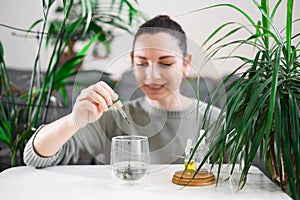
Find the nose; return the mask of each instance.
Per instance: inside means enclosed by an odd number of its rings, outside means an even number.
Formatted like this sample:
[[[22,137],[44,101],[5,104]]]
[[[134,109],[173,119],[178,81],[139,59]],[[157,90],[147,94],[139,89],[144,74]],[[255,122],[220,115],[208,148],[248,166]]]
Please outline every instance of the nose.
[[[161,78],[161,73],[159,68],[160,67],[156,65],[158,64],[151,63],[148,67],[146,71],[146,75],[148,79],[157,79]]]

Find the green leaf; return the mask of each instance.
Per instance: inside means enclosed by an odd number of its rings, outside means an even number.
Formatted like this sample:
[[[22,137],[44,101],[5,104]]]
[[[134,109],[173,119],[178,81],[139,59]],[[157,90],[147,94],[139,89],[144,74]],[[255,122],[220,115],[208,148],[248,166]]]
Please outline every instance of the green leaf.
[[[251,24],[250,28],[240,25],[241,29],[246,30],[248,34],[237,40],[224,41],[231,38],[223,35],[215,38],[220,31],[225,27],[228,29],[228,33],[236,31],[236,27],[229,27],[235,22],[228,22],[221,25],[205,40],[205,45],[210,41],[216,42],[209,47],[205,61],[210,59],[214,60],[219,59],[238,59],[242,62],[237,66],[235,71],[228,76],[240,76],[237,80],[229,83],[223,95],[229,95],[221,111],[221,115],[226,115],[225,121],[226,125],[219,135],[214,134],[218,143],[214,143],[210,154],[213,158],[213,164],[219,163],[219,174],[224,155],[224,151],[229,148],[231,152],[229,156],[232,167],[239,161],[244,164],[239,185],[240,190],[246,182],[248,171],[259,149],[264,160],[270,164],[267,167],[272,173],[276,181],[282,182],[282,189],[295,199],[299,198],[300,176],[300,134],[300,114],[300,80],[299,68],[300,64],[299,60],[300,44],[297,40],[300,34],[296,33],[292,36],[292,25],[300,19],[292,21],[293,7],[293,0],[288,0],[285,5],[287,9],[286,20],[287,30],[280,32],[273,20],[276,12],[282,4],[282,0],[275,1],[271,15],[269,11],[269,0],[262,0],[259,4],[256,0],[252,0],[261,14],[262,20]],[[230,55],[241,47],[245,48],[249,47],[256,52],[262,52],[260,57],[257,53],[255,58],[240,55]],[[233,49],[228,56],[221,55],[223,49],[231,47]],[[217,4],[200,10],[216,7],[226,6],[223,4]],[[288,177],[287,182],[283,183],[287,174]],[[223,116],[219,116],[217,121],[221,120]],[[252,34],[252,28],[256,30]],[[225,82],[230,79],[226,77]],[[218,86],[217,91],[222,87]],[[272,146],[269,145],[272,140]],[[294,45],[291,44],[295,41]]]
[[[67,78],[72,74],[74,70],[83,59],[85,56],[83,55],[79,55],[69,60],[60,67],[56,72],[54,83],[55,84],[56,84],[61,81],[63,81]]]
[[[245,167],[243,168],[241,177],[239,183],[239,189],[242,189],[244,186],[246,182],[248,172],[251,166],[253,160],[257,152],[258,148],[260,144],[263,139],[264,133],[264,129],[263,131],[262,129],[258,131],[257,130],[255,139],[251,145],[250,154],[248,159],[246,163],[245,162]]]
[[[39,19],[37,20],[31,25],[27,31],[28,34],[36,25],[37,25],[44,21],[44,19]]]
[[[96,34],[89,42],[77,55],[80,56],[85,55],[87,51],[93,43],[97,40],[100,35],[101,34]]]
[[[67,27],[66,31],[66,35],[68,35],[69,40],[76,32],[79,26],[82,25],[83,21],[84,23],[84,19],[82,18],[78,18],[80,19],[76,20]]]
[[[268,115],[268,119],[266,133],[266,139],[265,137],[266,142],[266,146],[268,146],[269,140],[270,135],[271,127],[273,120],[274,107],[276,99],[277,86],[278,78],[278,72],[280,61],[280,56],[281,48],[278,48],[276,52],[274,66],[272,84],[271,88],[271,93],[269,106]]]
[[[182,16],[188,14],[194,13],[205,10],[218,7],[227,7],[232,8],[238,12],[243,16],[249,21],[251,25],[255,26],[255,23],[253,19],[244,11],[238,7],[232,4],[224,4],[220,3],[222,4],[217,4],[203,8],[194,10],[195,11],[191,11],[180,15],[178,16]]]
[[[64,22],[62,23],[65,23],[65,20],[68,19],[69,15],[69,13],[70,13],[72,9],[74,4],[73,5],[74,1],[73,0],[69,0],[69,5],[66,4],[68,3],[64,3],[64,9],[63,7],[65,16],[64,18]]]
[[[11,144],[11,143],[9,139],[6,135],[5,131],[3,130],[1,126],[0,127],[0,141],[2,141],[8,145],[9,147]]]
[[[282,0],[278,0],[275,6],[274,7],[270,17],[270,18],[273,22],[273,19],[280,4],[281,4]]]
[[[275,116],[275,128],[276,132],[275,137],[275,141],[276,151],[279,152],[281,151],[281,143],[282,133],[285,131],[282,131],[282,122],[284,118],[283,118],[281,110],[282,105],[281,104],[279,91],[277,94],[275,110],[274,114]],[[273,177],[275,181],[276,176],[275,178],[274,174],[279,172],[280,179],[281,183],[282,181],[282,170],[281,159],[281,155],[282,154],[278,153],[276,155],[276,163],[274,163],[274,166],[272,166],[274,169]],[[277,164],[278,172],[274,170],[277,168],[276,167]]]
[[[291,159],[292,152],[290,151],[291,149],[291,142],[292,142],[289,138],[289,127],[288,123],[290,122],[286,121],[289,119],[288,112],[288,111],[284,106],[282,109],[282,114],[284,118],[282,125],[283,129],[282,140],[282,149],[283,161],[285,165],[285,169],[287,177],[288,185],[293,198],[296,199],[297,199],[296,193],[297,195],[297,190],[295,186],[294,179],[295,181],[293,166]],[[282,101],[284,101],[287,106],[289,102],[285,102],[285,100]]]
[[[59,90],[61,94],[63,101],[64,105],[67,105],[68,98],[67,89],[64,87],[60,87]]]
[[[0,62],[2,63],[4,60],[4,52],[2,43],[0,40],[0,60],[1,58]]]
[[[300,134],[299,136],[300,130],[300,125],[299,123],[300,119],[299,115],[300,111],[298,106],[297,108],[297,104],[295,96],[290,90],[288,90],[289,96],[289,103],[290,123],[290,130],[292,141],[292,146],[291,151],[293,155],[294,159],[295,167],[295,174],[299,176],[298,178],[300,178],[300,139],[299,140]],[[300,181],[296,181],[296,188],[300,188]],[[297,179],[297,177],[294,178]]]
[[[291,44],[292,26],[292,22],[293,16],[292,18],[293,12],[293,0],[289,0],[287,1],[287,5],[286,24],[286,42],[287,58],[287,66],[289,70],[291,66]]]
[[[227,33],[222,37],[217,40],[210,45],[207,49],[208,50],[213,46],[227,38],[243,28],[244,27],[239,27],[237,28],[236,28],[232,30]]]
[[[269,20],[271,21],[271,19],[269,19],[269,2],[268,0],[261,0],[261,6],[256,6],[261,9],[262,14],[262,18],[263,30],[265,34],[265,31],[270,29],[270,24]],[[269,49],[269,37],[267,36],[265,37],[264,38],[266,49]],[[255,0],[254,2],[256,2]]]
[[[67,7],[67,1],[65,0],[63,0],[63,4],[64,14],[66,16],[68,8]]]
[[[279,46],[281,44],[280,42],[274,33],[273,33],[268,30],[266,30],[265,33],[261,34],[262,33],[258,34],[252,35],[248,38],[247,39],[247,40],[251,40],[254,39],[267,37],[272,36],[272,37],[276,42]]]
[[[215,30],[212,34],[210,34],[208,38],[203,42],[202,46],[205,46],[207,42],[208,42],[219,32],[224,28],[230,25],[235,24],[237,23],[234,22],[230,22],[223,24],[216,29]]]
[[[270,30],[270,25],[271,25],[280,41],[281,44],[285,43],[283,41],[282,34],[281,36],[280,32],[277,27],[274,23],[269,16],[269,12],[268,3],[266,3],[266,0],[261,1],[265,3],[265,5],[261,6],[258,4],[256,0],[253,0],[253,1],[259,9],[262,14],[263,22],[263,29],[266,30]],[[267,50],[269,47],[269,40],[267,36],[265,39],[265,43]]]
[[[83,13],[82,11],[82,16],[85,20],[85,27],[83,31],[83,35],[87,34],[88,28],[92,19],[92,8],[91,1],[87,1],[83,0],[81,1],[82,3],[82,7]]]

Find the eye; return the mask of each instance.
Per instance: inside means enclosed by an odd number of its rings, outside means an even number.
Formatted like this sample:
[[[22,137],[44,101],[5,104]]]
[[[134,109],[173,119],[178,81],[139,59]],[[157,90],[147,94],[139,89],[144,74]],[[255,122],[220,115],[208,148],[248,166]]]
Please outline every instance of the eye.
[[[140,67],[147,67],[148,65],[148,63],[137,63],[136,65]]]
[[[158,64],[162,67],[168,67],[172,65],[174,63],[160,63]]]

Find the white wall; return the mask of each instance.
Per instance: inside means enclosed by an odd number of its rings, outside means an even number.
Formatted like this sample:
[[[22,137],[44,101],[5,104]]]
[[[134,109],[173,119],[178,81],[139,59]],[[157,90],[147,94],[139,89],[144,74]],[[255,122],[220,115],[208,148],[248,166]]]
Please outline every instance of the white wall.
[[[184,13],[210,5],[223,2],[222,0],[190,0],[186,1],[182,0],[139,0],[141,9],[150,17],[160,14],[167,14],[180,23],[188,35],[192,50],[195,54],[195,64],[201,63],[201,59],[198,57],[199,52],[195,52],[196,49],[201,49],[200,45],[211,32],[219,25],[228,21],[234,21],[247,22],[244,18],[231,9],[225,8],[219,8],[178,16]],[[22,69],[32,69],[36,51],[36,39],[32,38],[25,39],[20,37],[16,37],[11,34],[12,30],[0,27],[0,39],[4,46],[6,63],[8,67]],[[0,15],[1,23],[25,29],[27,29],[34,21],[42,16],[41,7],[41,1],[37,0],[28,0],[24,1],[16,0],[1,0]],[[107,60],[94,60],[91,55],[85,60],[83,68],[87,69],[98,68],[118,75],[123,71],[130,67],[130,63],[128,57],[128,53],[132,37],[122,33],[113,44],[112,49],[112,53]],[[201,75],[216,78],[222,75],[230,72],[238,65],[238,61],[214,61],[201,70]],[[258,19],[259,14],[251,0],[229,0],[225,2],[233,3],[248,11],[253,16]],[[275,19],[280,29],[283,28],[285,11],[280,9]],[[42,66],[44,68],[50,53],[44,50],[42,55]],[[294,28],[294,32],[300,32],[299,23]],[[250,55],[253,53],[242,49],[241,53]],[[299,18],[299,12],[294,12],[294,19]],[[295,0],[295,8],[299,8],[299,1]],[[19,34],[24,34],[19,32],[15,31]],[[224,52],[225,56],[228,52]]]
[[[12,32],[24,35],[24,33],[17,32],[0,26],[0,39],[4,47],[5,59],[7,66],[16,68],[25,69],[31,69],[33,65],[33,60],[35,56],[36,49],[35,48],[37,43],[35,39],[25,39],[21,37],[12,36]],[[37,0],[28,0],[24,1],[12,0],[1,0],[0,13],[0,23],[21,28],[24,29],[28,29],[33,22],[38,19],[42,17],[41,6],[41,1]]]

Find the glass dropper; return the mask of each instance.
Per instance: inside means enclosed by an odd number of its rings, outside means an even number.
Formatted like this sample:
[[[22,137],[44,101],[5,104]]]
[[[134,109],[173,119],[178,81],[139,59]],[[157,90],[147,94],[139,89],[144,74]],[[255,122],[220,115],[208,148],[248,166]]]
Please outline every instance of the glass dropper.
[[[117,99],[115,100],[114,100],[112,105],[115,110],[118,110],[122,117],[126,120],[129,125],[130,123],[126,114],[124,110],[123,109],[123,104],[119,98],[119,96],[115,93],[114,99]]]

